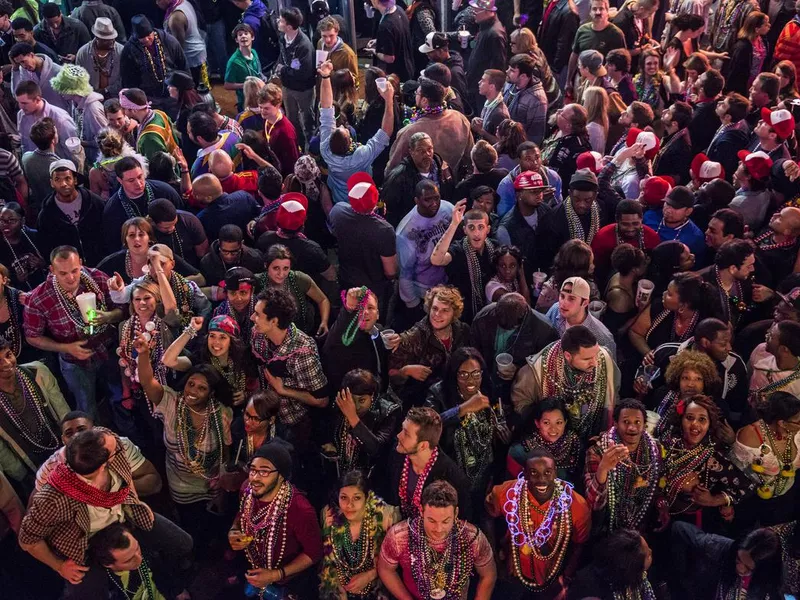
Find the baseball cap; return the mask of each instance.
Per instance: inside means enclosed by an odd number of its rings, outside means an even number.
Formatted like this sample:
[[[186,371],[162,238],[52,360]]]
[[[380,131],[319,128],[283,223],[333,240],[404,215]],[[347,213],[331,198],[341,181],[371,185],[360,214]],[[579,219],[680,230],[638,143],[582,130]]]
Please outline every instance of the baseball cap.
[[[659,208],[664,202],[666,197],[672,189],[672,185],[666,178],[659,176],[653,176],[645,179],[641,185],[642,201],[649,207]]]
[[[750,175],[756,179],[760,180],[764,180],[768,178],[770,174],[773,162],[769,155],[762,151],[758,151],[750,153],[746,150],[740,150],[737,154],[739,160],[743,162]]]
[[[596,174],[600,172],[602,168],[602,159],[603,157],[601,153],[594,151],[587,151],[578,155],[576,162],[577,169],[589,169]]]
[[[367,172],[357,172],[350,176],[347,183],[349,202],[354,211],[363,214],[369,214],[374,210],[378,203],[379,197],[379,193],[372,177]]]
[[[588,167],[583,169],[578,169],[572,176],[570,180],[570,188],[573,188],[579,191],[593,191],[598,189],[598,180],[596,175]]]
[[[636,143],[640,143],[644,144],[646,158],[652,160],[658,152],[660,147],[660,143],[658,137],[651,131],[644,131],[640,129],[632,127],[628,132],[626,139],[626,144],[629,148]]]
[[[74,173],[76,173],[77,169],[73,161],[66,159],[60,159],[51,163],[49,167],[49,174],[52,175],[54,171],[61,169],[68,169]]]
[[[693,159],[690,168],[691,172],[702,184],[717,179],[724,179],[725,175],[724,169],[720,163],[709,160],[708,156],[703,153],[698,153]]]
[[[244,267],[232,267],[226,271],[224,281],[226,290],[233,291],[240,289],[242,284],[248,284],[252,287],[255,283],[255,279],[253,273],[248,269]]]
[[[514,180],[514,190],[537,190],[550,188],[546,185],[545,185],[542,177],[538,172],[532,171],[526,171],[519,174]]]
[[[800,287],[795,287],[785,294],[779,292],[775,292],[781,299],[795,310],[800,311]]]
[[[289,200],[281,203],[277,211],[276,220],[278,226],[283,229],[292,231],[296,231],[302,228],[306,220],[307,211],[303,204],[296,200]]]
[[[771,126],[781,140],[785,140],[790,137],[795,128],[795,120],[791,113],[785,109],[771,110],[766,107],[762,107],[761,112],[761,119]]]
[[[449,46],[448,45],[448,41],[446,35],[443,33],[434,31],[427,34],[425,44],[418,47],[419,53],[426,54],[434,50]]]
[[[560,291],[571,294],[583,299],[588,300],[590,299],[590,287],[587,281],[580,277],[569,277],[562,284]],[[571,289],[564,289],[569,285]]]
[[[668,205],[674,208],[684,209],[687,208],[693,208],[694,204],[694,196],[688,188],[684,186],[675,186],[668,194],[665,201]]]

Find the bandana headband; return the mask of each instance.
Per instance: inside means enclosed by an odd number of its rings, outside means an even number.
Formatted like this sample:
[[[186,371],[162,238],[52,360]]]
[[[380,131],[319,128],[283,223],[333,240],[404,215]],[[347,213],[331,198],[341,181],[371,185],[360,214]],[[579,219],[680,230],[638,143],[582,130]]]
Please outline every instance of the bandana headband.
[[[233,318],[228,315],[221,315],[216,317],[215,317],[210,321],[208,329],[209,333],[213,331],[218,331],[237,338],[240,336],[240,328],[237,322]]]
[[[120,105],[123,109],[134,110],[145,110],[151,108],[151,102],[148,102],[144,105],[140,105],[135,103],[128,98],[125,93],[130,88],[124,88],[119,93],[119,99]]]

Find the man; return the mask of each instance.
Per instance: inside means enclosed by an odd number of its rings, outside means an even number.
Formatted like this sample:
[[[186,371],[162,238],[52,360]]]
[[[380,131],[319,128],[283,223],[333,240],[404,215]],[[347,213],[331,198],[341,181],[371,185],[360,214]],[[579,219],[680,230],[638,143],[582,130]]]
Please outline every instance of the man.
[[[178,135],[171,119],[165,112],[151,108],[151,103],[148,96],[143,89],[135,88],[124,88],[119,93],[119,103],[127,117],[135,120],[138,124],[136,139],[136,151],[149,160],[156,152],[165,152],[171,155],[178,146]]]
[[[648,23],[651,29],[655,29],[653,16],[657,13],[659,6],[658,0],[651,1],[643,0],[636,0],[623,6],[617,13],[612,21],[623,32],[625,39],[625,45],[629,51],[632,58],[637,64],[642,51],[650,49],[657,45],[652,43],[650,33],[646,28],[642,27],[642,23]]]
[[[628,145],[628,135],[632,129],[643,131],[652,131],[652,125],[656,117],[651,106],[635,99],[619,117],[619,124],[625,128],[624,132],[611,150],[611,155],[616,156],[624,147]]]
[[[660,148],[653,162],[653,171],[655,175],[672,177],[676,185],[687,185],[690,180],[690,168],[693,155],[691,151],[692,145],[689,129],[693,113],[691,106],[687,102],[678,101],[662,112],[661,121],[664,126],[665,135],[661,141]]]
[[[134,216],[145,217],[148,213],[148,205],[156,198],[164,198],[170,201],[176,207],[182,206],[182,202],[176,191],[166,183],[154,180],[146,180],[142,165],[136,157],[131,156],[120,159],[114,166],[114,171],[120,188],[105,203],[102,216],[104,243],[106,253],[116,252],[120,247],[120,233],[123,223]]]
[[[353,49],[343,41],[339,34],[340,32],[340,23],[334,16],[327,16],[320,20],[317,26],[317,30],[320,34],[320,38],[315,49],[324,51],[328,53],[327,58],[333,65],[333,71],[344,69],[349,70],[356,78],[356,86],[358,87],[358,68],[357,57]]]
[[[765,229],[753,239],[757,260],[761,263],[769,266],[768,273],[760,274],[760,282],[772,289],[794,271],[798,246],[798,236],[800,236],[800,209],[793,207],[786,207],[773,215]],[[762,293],[769,293],[769,290],[760,290],[757,285],[753,290],[757,300],[762,300]]]
[[[603,64],[604,59],[603,54],[596,50],[592,49],[581,51],[578,58],[578,64],[579,84],[575,91],[576,98],[583,102],[585,101],[584,93],[587,88],[592,86],[604,88],[609,93],[616,91],[612,84],[605,66]]]
[[[422,111],[422,116],[401,129],[391,147],[387,169],[391,170],[399,164],[409,151],[409,139],[414,133],[423,132],[429,135],[433,144],[444,160],[453,170],[454,176],[469,164],[469,154],[474,142],[469,120],[461,113],[447,108],[444,101],[445,89],[441,84],[425,77],[420,77],[415,100],[417,108]]]
[[[58,424],[70,410],[51,371],[41,362],[37,361],[25,364],[18,364],[11,342],[0,338],[0,390],[7,401],[0,406],[0,468],[6,475],[20,484],[22,489],[30,489],[31,477],[52,451],[59,447]]]
[[[211,244],[210,249],[202,258],[200,264],[201,271],[208,285],[217,287],[225,278],[226,271],[234,267],[244,267],[253,273],[264,272],[264,258],[259,251],[245,246],[243,242],[244,237],[241,229],[237,225],[227,224],[219,228],[219,237]]]
[[[210,173],[197,177],[192,183],[192,189],[198,204],[204,207],[197,215],[205,231],[209,241],[213,242],[219,237],[220,229],[225,225],[237,225],[241,231],[246,230],[248,223],[260,214],[261,207],[252,195],[243,191],[238,191],[231,194],[224,193],[218,178]]]
[[[758,4],[747,2],[740,2],[736,0],[721,0],[715,8],[711,17],[707,22],[707,36],[710,43],[710,50],[716,53],[731,53],[738,38],[738,33],[742,27],[745,20],[753,10],[758,10]]]
[[[382,545],[377,567],[379,577],[393,597],[403,600],[423,600],[428,598],[443,597],[448,592],[454,597],[461,597],[466,594],[471,573],[461,573],[458,567],[446,570],[441,566],[437,568],[428,557],[445,551],[449,548],[462,561],[473,566],[477,574],[477,584],[472,596],[477,600],[488,600],[492,595],[497,575],[491,546],[483,533],[473,525],[458,519],[460,507],[462,516],[465,512],[454,487],[446,481],[437,481],[422,490],[420,501],[422,506],[418,517],[400,522],[390,529]]]
[[[705,232],[705,241],[708,252],[715,256],[717,251],[727,242],[738,239],[743,239],[745,230],[742,215],[731,209],[726,208],[718,210],[714,213],[709,221],[709,225]]]
[[[53,249],[59,246],[68,245],[76,248],[81,260],[87,265],[97,265],[104,256],[102,232],[103,206],[102,199],[83,186],[78,186],[77,169],[71,161],[61,158],[49,166],[50,184],[54,192],[45,199],[38,217],[39,249],[46,258]],[[118,245],[120,239],[118,234],[116,238]]]
[[[283,100],[283,93],[281,87],[269,82],[258,92],[258,102],[261,115],[265,121],[265,136],[271,148],[279,160],[281,173],[285,177],[294,173],[294,166],[300,156],[297,132],[295,127],[288,117],[286,118],[281,108]]]
[[[103,378],[112,403],[112,413],[121,398],[118,365],[109,350],[116,338],[116,331],[109,325],[122,320],[122,311],[114,308],[110,298],[106,274],[83,265],[76,249],[68,246],[59,246],[50,253],[51,268],[47,280],[30,294],[24,312],[25,335],[29,344],[43,351],[57,352],[62,374],[80,409],[93,417],[96,413],[96,400],[97,378]],[[97,310],[94,319],[87,324],[74,298],[85,291],[95,293]]]
[[[696,257],[702,258],[705,252],[705,235],[690,219],[694,204],[694,195],[684,186],[678,186],[671,189],[666,198],[661,219],[656,231],[662,241],[676,240],[685,244]]]
[[[450,53],[447,35],[436,31],[432,31],[427,34],[425,43],[418,48],[419,52],[426,55],[429,61],[428,66],[437,63],[443,64],[449,69],[451,77],[451,86],[458,97],[465,101],[471,96],[468,92],[465,70],[464,60],[459,52]],[[501,90],[502,84],[497,89],[498,94]]]
[[[762,108],[772,109],[776,107],[781,87],[778,76],[770,72],[762,72],[757,75],[754,80],[749,91],[749,102],[750,110],[747,115],[746,120],[751,131],[755,128],[758,122],[762,117]]]
[[[241,141],[240,137],[232,131],[221,131],[212,117],[204,112],[193,112],[189,118],[187,124],[187,133],[191,140],[199,146],[197,157],[191,168],[191,177],[195,178],[210,172],[209,158],[211,154],[217,151],[222,151],[229,155],[236,171],[241,169],[242,155],[237,146]]]
[[[120,14],[115,7],[106,4],[101,0],[83,0],[82,4],[74,8],[69,17],[81,21],[87,29],[93,33],[96,39],[98,37],[96,29],[106,33],[114,32],[114,38],[104,38],[115,41],[124,42],[126,37],[126,30]],[[76,64],[78,64],[77,59],[76,54]]]
[[[156,4],[161,10],[165,10],[164,30],[175,38],[183,49],[186,59],[186,65],[189,69],[196,85],[207,82],[208,75],[206,63],[207,55],[204,32],[201,33],[199,19],[193,4],[187,0],[156,0]]]
[[[116,29],[110,18],[104,17],[98,17],[94,22],[91,29],[94,39],[80,48],[76,55],[75,64],[84,68],[90,74],[90,86],[105,98],[116,98],[121,88],[121,77],[120,66],[122,53],[124,46],[116,40],[120,37],[119,32],[125,29]],[[78,9],[101,9],[115,10],[111,7],[107,6],[100,0],[84,0],[83,4]]]
[[[42,489],[33,496],[28,512],[23,520],[19,538],[22,548],[66,579],[65,598],[104,598],[109,586],[106,570],[86,560],[90,536],[112,523],[126,523],[141,543],[170,557],[176,567],[174,575],[177,589],[185,588],[192,544],[191,537],[171,521],[153,512],[148,506],[140,501],[133,486],[131,469],[118,438],[97,428],[77,433],[66,448],[66,462],[57,466]],[[178,597],[185,597],[185,591]]]
[[[551,396],[560,396],[566,400],[570,428],[577,433],[583,442],[602,431],[607,430],[611,423],[615,400],[621,376],[619,370],[609,352],[598,344],[598,340],[590,330],[580,324],[567,329],[562,335],[560,340],[549,345],[539,353],[527,358],[527,363],[520,368],[515,377],[511,390],[511,397],[515,412],[523,418],[530,413],[533,404]]]
[[[52,6],[43,6],[41,10],[42,19],[34,28],[34,37],[55,51],[64,63],[74,63],[78,49],[90,41],[91,37],[87,28],[82,22],[74,18],[62,16],[60,6],[51,2]]]
[[[519,163],[500,183],[497,187],[497,192],[500,198],[496,211],[501,217],[508,213],[516,204],[516,192],[514,185],[516,178],[522,173],[527,171],[536,172],[542,177],[542,181],[549,188],[544,190],[544,203],[552,209],[562,202],[562,180],[556,171],[543,165],[541,158],[542,154],[538,146],[532,142],[526,141],[518,146]]]
[[[438,188],[434,182],[428,179],[422,179],[416,186],[414,194],[415,207],[402,220],[396,230],[398,265],[399,263],[399,295],[411,315],[407,320],[409,326],[422,318],[422,300],[431,288],[446,281],[445,268],[431,264],[430,257],[436,244],[444,234],[452,219],[453,205],[449,202],[441,200]]]
[[[154,29],[147,17],[138,13],[131,21],[132,29],[131,34],[121,53],[120,62],[121,83],[123,88],[139,88],[151,100],[156,108],[167,107],[169,95],[166,82],[171,74],[176,71],[187,71],[186,57],[180,43],[171,35],[161,30]]]
[[[750,392],[749,402],[751,407],[755,408],[768,399],[770,394],[781,391],[790,393],[796,397],[800,397],[800,324],[790,321],[780,321],[772,325],[767,333],[766,340],[754,350],[748,362],[748,372],[751,373],[749,386]]]
[[[104,101],[104,110],[110,127],[118,131],[128,145],[134,148],[136,147],[136,140],[138,133],[138,122],[127,115],[125,110],[121,106],[118,96]]]
[[[789,60],[794,64],[796,69],[800,69],[800,2],[795,2],[795,14],[789,22],[785,25],[780,34],[775,45],[773,56],[775,61]]]
[[[592,0],[590,6],[591,22],[585,23],[578,28],[574,40],[568,66],[566,91],[567,96],[573,96],[579,55],[585,50],[591,49],[596,50],[605,55],[611,50],[625,47],[625,40],[624,35],[618,27],[609,21],[609,5],[608,0]]]
[[[430,135],[424,132],[417,132],[408,137],[409,152],[396,167],[387,173],[381,192],[381,200],[384,206],[386,220],[395,227],[414,207],[413,200],[415,187],[421,180],[428,179],[436,183],[442,197],[451,199],[453,188],[453,178],[450,167],[434,149],[434,145]]]
[[[94,421],[87,413],[80,411],[69,411],[62,418],[59,425],[60,439],[63,446],[55,451],[39,468],[36,474],[36,481],[35,486],[37,492],[47,483],[50,475],[58,465],[66,463],[66,447],[72,438],[80,432],[96,428]],[[162,487],[162,479],[153,464],[145,458],[140,449],[127,437],[118,437],[122,452],[130,465],[133,485],[139,497],[151,496],[159,493]],[[109,438],[115,438],[115,434],[106,428],[97,428]],[[112,440],[106,439],[106,443],[111,444]]]
[[[0,39],[4,40],[0,49],[0,65],[2,65],[2,72],[4,76],[10,72],[12,63],[8,55],[10,49],[14,43],[14,32],[11,23],[11,15],[15,13],[15,9],[8,0],[3,0],[0,4]]]
[[[800,287],[787,288],[793,284],[786,282],[776,292],[779,300],[772,313],[768,318],[752,323],[744,328],[735,337],[735,349],[740,356],[750,356],[758,345],[765,339],[766,334],[772,325],[784,320],[800,323]]]
[[[468,480],[455,462],[440,450],[439,445],[442,432],[442,417],[431,407],[412,407],[408,411],[396,436],[396,450],[389,459],[388,470],[388,487],[383,496],[387,501],[400,508],[403,517],[409,519],[419,517],[423,508],[421,501],[420,492],[435,482],[443,480],[449,483],[457,494],[463,517],[468,518],[471,511]]]
[[[380,128],[365,145],[356,144],[354,149],[350,149],[353,143],[348,128],[342,126],[336,127],[336,122],[333,92],[330,78],[333,68],[331,61],[327,61],[318,68],[322,80],[320,86],[320,152],[328,166],[328,183],[335,203],[347,201],[347,182],[352,175],[358,172],[372,173],[372,165],[380,154],[389,146],[391,137],[394,131],[394,89],[390,84],[383,90],[377,90],[384,102],[384,110]]]
[[[49,118],[53,123],[58,134],[55,149],[56,154],[61,157],[71,157],[72,155],[65,143],[66,140],[77,135],[77,129],[74,121],[66,110],[50,103],[42,96],[42,89],[33,81],[23,81],[16,87],[16,98],[20,109],[17,115],[17,128],[22,138],[22,146],[25,151],[32,151],[36,148],[30,136],[31,130],[35,123],[44,118]],[[48,89],[55,93],[52,89],[48,83]]]
[[[717,104],[716,113],[722,124],[713,137],[706,153],[709,159],[722,164],[728,181],[730,182],[738,164],[737,152],[746,148],[749,141],[750,129],[745,119],[749,110],[750,104],[748,100],[739,94],[731,92],[722,101]]]
[[[556,132],[544,142],[542,148],[542,158],[544,163],[557,172],[562,181],[570,181],[576,170],[576,160],[581,153],[591,151],[588,135],[586,128],[588,116],[585,108],[579,104],[569,104],[556,113]]]
[[[329,220],[339,247],[339,270],[340,288],[345,290],[355,287],[365,286],[377,296],[380,313],[387,314],[389,300],[393,293],[393,281],[398,275],[395,231],[391,224],[375,217],[373,213],[378,203],[378,191],[367,174],[360,177],[356,174],[348,183],[349,191],[348,195],[349,203],[336,203],[329,214]]]
[[[716,111],[718,100],[724,87],[724,79],[719,71],[714,69],[710,69],[704,73],[700,75],[694,85],[696,100],[694,104],[692,120],[689,125],[689,134],[692,144],[692,153],[695,154],[706,151],[715,135],[721,124],[720,118]]]
[[[469,153],[472,168],[471,172],[460,181],[453,192],[452,198],[470,198],[474,189],[486,185],[494,190],[508,173],[507,169],[497,167],[498,153],[494,146],[485,140],[478,140]]]
[[[519,174],[514,181],[514,188],[516,195],[516,202],[513,209],[505,214],[500,222],[497,237],[501,243],[515,246],[520,249],[527,265],[526,277],[534,265],[537,236],[536,232],[552,210],[544,201],[544,192],[553,190],[544,181],[542,177],[538,172],[526,171]]]
[[[643,224],[643,208],[641,202],[634,200],[621,200],[615,209],[615,222],[600,228],[591,243],[594,259],[595,268],[600,272],[607,273],[610,267],[610,261],[613,250],[621,243],[626,243],[647,253],[657,246],[661,241],[657,233],[650,227]]]
[[[572,484],[557,478],[556,461],[550,451],[544,448],[533,449],[525,464],[524,479],[518,478],[493,487],[485,501],[487,514],[496,519],[503,518],[508,524],[508,533],[504,541],[507,552],[507,578],[499,584],[505,599],[516,600],[527,598],[533,592],[552,594],[544,597],[558,597],[559,592],[564,593],[567,584],[578,568],[584,545],[588,542],[591,531],[591,512],[585,499],[574,491]],[[517,533],[524,529],[516,524],[523,523],[533,531],[538,531],[552,509],[553,514],[542,540],[550,552],[530,548],[528,539],[522,543]],[[560,562],[556,557],[564,557]]]
[[[405,11],[397,8],[395,0],[370,0],[372,8],[381,15],[374,39],[367,46],[367,53],[374,57],[376,66],[384,71],[387,75],[396,74],[403,83],[414,76],[414,60],[411,40],[410,23]]]
[[[174,204],[168,200],[161,198],[151,202],[147,208],[147,217],[153,226],[152,238],[154,242],[165,244],[178,256],[196,268],[200,266],[200,260],[208,251],[209,243],[202,225],[195,215],[183,210],[177,210]]]
[[[252,322],[250,318],[254,312],[256,294],[255,289],[256,281],[252,272],[245,267],[235,266],[226,270],[224,278],[224,300],[214,310],[213,316],[227,315],[232,317],[237,323],[242,333],[242,339],[247,340],[251,339]]]
[[[623,100],[627,105],[631,105],[636,98],[636,93],[631,74],[631,56],[627,49],[623,48],[617,48],[609,52],[605,57],[608,76],[612,84]]]
[[[485,101],[481,110],[481,116],[472,119],[471,126],[474,135],[494,144],[498,141],[496,134],[497,128],[502,121],[509,118],[509,112],[503,97],[503,91],[506,81],[506,75],[503,71],[496,69],[487,69],[483,74],[478,84],[478,93]]]
[[[774,162],[778,160],[791,157],[785,141],[793,135],[795,128],[795,120],[791,113],[785,109],[770,110],[769,108],[763,107],[760,112],[761,117],[754,129],[754,134],[749,146],[750,152],[764,151]]]
[[[460,200],[455,206],[450,224],[442,237],[435,246],[430,259],[432,265],[445,267],[450,284],[458,289],[464,301],[464,310],[461,316],[463,322],[469,324],[480,309],[486,306],[485,287],[494,273],[492,258],[497,247],[495,242],[488,238],[491,228],[488,214],[476,207],[466,212],[466,200]],[[465,237],[458,241],[453,241],[456,231],[462,224]]]
[[[58,135],[54,121],[47,116],[35,122],[31,127],[29,137],[35,146],[34,150],[25,152],[20,160],[24,175],[21,181],[14,182],[16,186],[23,185],[23,189],[29,186],[28,202],[26,208],[26,223],[30,226],[35,226],[36,220],[46,197],[51,193],[52,189],[50,185],[49,166],[60,158],[56,153],[57,136]]]
[[[100,130],[108,126],[103,107],[103,96],[92,89],[89,73],[83,68],[77,65],[67,64],[62,69],[51,81],[51,85],[55,91],[71,103],[73,119],[76,123],[81,123],[79,134],[89,164],[94,164],[100,157],[100,152],[96,139]]]
[[[597,176],[588,168],[575,171],[570,180],[569,195],[565,201],[549,214],[542,224],[542,235],[538,242],[537,267],[544,267],[550,264],[561,246],[570,239],[581,239],[590,245],[600,228],[600,209],[597,201],[598,185]]]
[[[36,54],[40,54],[48,57],[56,64],[60,65],[62,61],[56,52],[46,45],[37,41],[34,37],[33,32],[34,25],[26,17],[17,17],[10,23],[13,30],[13,40],[17,43],[26,43],[32,46]]]
[[[474,108],[480,106],[481,102],[478,87],[478,83],[484,72],[488,69],[504,70],[507,65],[507,32],[497,16],[497,9],[495,0],[470,0],[475,22],[478,26],[478,32],[472,45],[466,72],[467,92],[470,103]]]
[[[281,33],[280,40],[280,57],[276,72],[281,81],[283,100],[287,118],[297,127],[299,148],[304,148],[307,141],[314,136],[314,120],[313,109],[315,97],[315,53],[312,43],[304,32],[300,29],[303,23],[303,16],[298,8],[282,8],[278,22],[278,28]]]
[[[558,302],[551,307],[546,316],[559,335],[563,335],[566,330],[577,325],[581,325],[588,329],[595,337],[600,345],[607,350],[612,357],[616,356],[616,347],[613,336],[606,326],[589,313],[590,293],[590,287],[587,281],[580,277],[569,277],[563,282],[560,290]]]
[[[9,58],[14,66],[11,73],[11,88],[16,93],[22,83],[30,80],[39,87],[41,96],[49,103],[63,110],[68,110],[68,103],[50,86],[50,81],[62,68],[56,64],[47,56],[35,54],[32,45],[23,42],[14,44],[9,52]]]
[[[545,135],[547,110],[548,106],[547,98],[540,80],[534,76],[535,64],[533,58],[525,54],[519,54],[512,57],[506,72],[508,82],[503,91],[505,103],[508,107],[510,118],[522,124],[526,133],[527,140],[540,145]]]
[[[231,548],[236,551],[246,551],[250,568],[245,573],[246,582],[256,590],[263,589],[269,594],[309,598],[316,594],[318,582],[314,567],[323,557],[322,538],[314,509],[305,496],[291,483],[293,458],[286,444],[279,439],[260,446],[250,461],[247,481],[241,491],[240,509],[228,535]],[[276,537],[283,532],[283,551],[272,559]],[[276,503],[280,510],[269,509]]]
[[[537,35],[539,45],[557,79],[559,86],[563,88],[567,79],[568,65],[571,53],[571,46],[578,28],[588,15],[579,15],[575,3],[568,0],[555,0],[552,8],[543,15]]]

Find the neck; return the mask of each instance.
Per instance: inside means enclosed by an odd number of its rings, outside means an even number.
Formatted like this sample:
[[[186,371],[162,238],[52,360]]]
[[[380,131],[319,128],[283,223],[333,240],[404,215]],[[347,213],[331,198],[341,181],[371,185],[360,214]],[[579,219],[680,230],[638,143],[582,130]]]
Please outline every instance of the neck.
[[[252,47],[248,45],[249,46],[240,46],[239,49],[241,54],[246,57],[250,57],[252,53]]]
[[[614,83],[619,83],[623,77],[623,73],[619,71],[615,71],[614,73],[609,75],[611,79]]]
[[[722,285],[726,290],[733,286],[735,282],[735,278],[730,273],[728,270],[719,270],[719,278]]]
[[[684,42],[690,39],[690,34],[688,30],[684,30],[686,31],[680,31],[674,36],[676,37],[682,42]]]
[[[421,450],[409,456],[411,464],[413,468],[416,473],[420,473],[424,469],[432,454],[432,449],[429,448],[425,450]]]
[[[522,90],[528,87],[528,84],[530,83],[530,79],[519,77],[516,84],[517,89]]]
[[[448,339],[451,335],[452,326],[451,324],[441,329],[434,330],[434,334],[436,338],[440,339]]]
[[[533,215],[536,211],[538,207],[533,207],[522,202],[518,202],[517,205],[518,209],[522,215],[526,217]]]
[[[282,344],[288,335],[289,331],[288,329],[275,329],[268,334],[267,333],[267,337],[273,344],[278,345]]]
[[[275,499],[279,492],[284,482],[282,481],[277,485],[276,485],[274,489],[267,493],[262,496],[259,500],[263,502],[271,502]]]
[[[217,357],[216,356],[217,361],[223,366],[227,366],[229,361],[229,353],[227,352]]]
[[[582,324],[586,320],[588,316],[588,310],[583,310],[576,315],[572,317],[568,317],[566,320],[569,326],[573,326]]]
[[[6,235],[4,233],[4,236],[9,242],[14,243],[18,242],[21,238],[21,230],[22,232],[21,228],[20,230],[10,234]]]
[[[677,222],[669,222],[665,220],[664,219],[664,224],[668,227],[674,229],[680,227],[685,224],[688,220],[689,219],[684,219],[684,220]]]
[[[770,151],[775,149],[780,145],[777,141],[770,138],[764,139],[759,139],[759,142],[762,149],[766,151]]]
[[[593,22],[592,25],[592,29],[596,31],[600,31],[605,29],[608,25],[608,20],[602,20],[604,21]]]
[[[137,267],[141,267],[148,262],[147,252],[145,249],[144,253],[140,254],[134,253],[133,251],[129,251],[129,252],[133,266]]]
[[[485,244],[485,240],[481,241],[477,247],[470,239],[469,244],[470,246],[476,253],[481,254],[484,248]]]
[[[780,370],[792,370],[796,368],[800,364],[800,360],[796,356],[786,353],[782,353],[776,357],[776,364]]]
[[[71,203],[77,198],[78,194],[77,190],[73,190],[72,194],[69,196],[63,196],[61,193],[57,194],[57,198],[59,202],[66,203]]]
[[[641,442],[641,438],[640,436],[639,440],[634,443],[628,443],[624,442],[626,447],[629,451],[629,453],[633,453],[637,450],[639,445]]]
[[[7,393],[13,393],[17,388],[16,373],[16,369],[8,374],[0,377],[0,391]]]
[[[278,110],[272,117],[266,117],[266,120],[270,123],[274,124],[280,118],[282,114],[282,110]]]
[[[292,32],[285,32],[285,38],[289,41],[294,40],[297,35],[299,31],[300,30],[295,30]]]
[[[695,314],[695,310],[688,309],[681,313],[676,311],[675,316],[676,320],[682,323],[689,322],[692,320]]]

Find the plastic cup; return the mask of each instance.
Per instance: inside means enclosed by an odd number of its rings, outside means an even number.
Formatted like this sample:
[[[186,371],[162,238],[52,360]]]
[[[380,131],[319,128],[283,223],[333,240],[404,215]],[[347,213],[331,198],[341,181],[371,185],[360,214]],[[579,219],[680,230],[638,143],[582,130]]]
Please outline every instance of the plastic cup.
[[[462,48],[466,49],[469,42],[470,32],[463,30],[458,31],[458,38]]]
[[[645,304],[649,301],[654,289],[654,283],[651,281],[646,279],[642,279],[638,281],[637,290],[637,303],[641,304]]]
[[[381,92],[385,92],[389,84],[388,79],[384,77],[379,77],[381,78],[376,78],[375,82],[376,86]]]
[[[513,356],[508,353],[501,353],[496,356],[496,362],[498,374],[502,380],[511,380],[516,372],[516,367],[513,363]]]
[[[327,60],[328,54],[330,54],[326,51],[322,50],[316,50],[316,63],[317,67],[318,67]]]
[[[81,142],[80,138],[73,136],[66,139],[65,144],[67,148],[70,152],[75,152],[81,148]]]
[[[374,9],[371,4],[370,2],[364,2],[364,7],[367,18],[372,19],[374,16]]]
[[[386,349],[390,349],[390,345],[389,340],[391,337],[395,335],[395,331],[392,329],[384,329],[380,334],[383,342]]]
[[[547,274],[541,271],[537,271],[532,274],[533,284],[537,294],[541,291],[543,285],[547,278]]]
[[[74,297],[79,307],[83,319],[88,323],[96,316],[96,295],[92,292],[86,292]]]
[[[603,315],[606,309],[606,302],[597,300],[589,303],[589,307],[588,308],[591,315],[597,319],[600,319]]]

